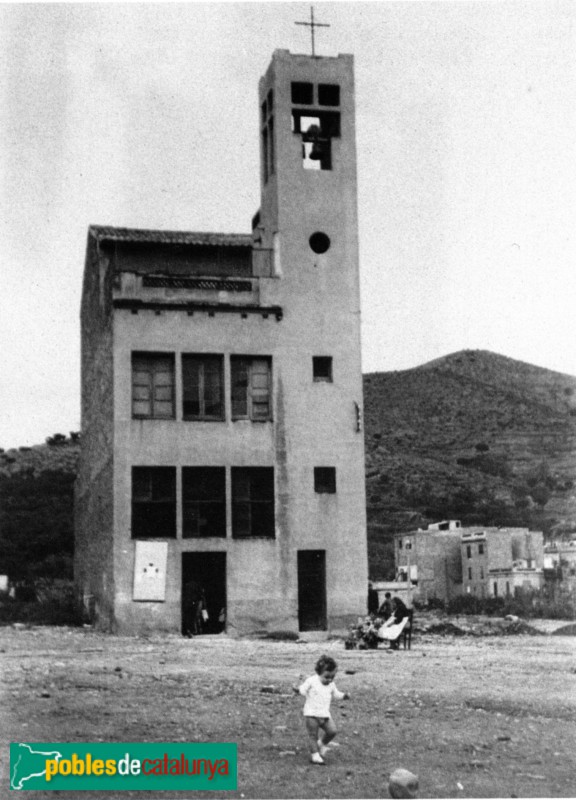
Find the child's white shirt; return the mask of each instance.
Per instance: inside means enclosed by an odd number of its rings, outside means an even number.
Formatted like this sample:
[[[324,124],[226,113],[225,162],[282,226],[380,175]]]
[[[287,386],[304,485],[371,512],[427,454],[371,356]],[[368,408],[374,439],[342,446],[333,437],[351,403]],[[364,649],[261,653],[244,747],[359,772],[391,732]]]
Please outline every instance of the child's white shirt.
[[[306,679],[299,688],[299,693],[306,698],[303,712],[304,716],[309,716],[325,718],[330,717],[330,706],[332,698],[339,700],[344,699],[345,693],[339,691],[333,681],[327,685],[323,684],[318,674],[315,674]]]

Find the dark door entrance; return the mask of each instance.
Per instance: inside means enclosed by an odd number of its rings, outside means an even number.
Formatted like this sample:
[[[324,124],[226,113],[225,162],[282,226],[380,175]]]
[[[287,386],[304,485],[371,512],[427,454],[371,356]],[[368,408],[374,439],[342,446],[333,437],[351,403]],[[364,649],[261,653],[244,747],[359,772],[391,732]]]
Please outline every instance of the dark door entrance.
[[[298,593],[299,631],[322,630],[327,630],[326,602],[325,550],[308,550],[306,551],[298,551]]]
[[[189,596],[196,597],[196,586],[203,592],[208,619],[200,624],[197,629],[198,634],[219,633],[225,630],[226,588],[226,553],[216,552],[191,552],[182,554],[182,632],[195,631],[194,623],[195,607],[194,601],[190,602]],[[188,588],[191,582],[196,585],[191,594]]]

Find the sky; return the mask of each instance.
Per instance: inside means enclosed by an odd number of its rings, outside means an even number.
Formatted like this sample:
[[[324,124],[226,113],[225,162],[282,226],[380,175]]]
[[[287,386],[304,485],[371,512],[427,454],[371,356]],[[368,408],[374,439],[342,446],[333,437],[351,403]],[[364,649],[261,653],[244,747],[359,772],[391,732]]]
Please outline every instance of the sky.
[[[355,54],[363,372],[406,370],[461,349],[482,349],[576,376],[576,4],[572,1],[523,2],[315,2],[316,20],[331,25],[316,32],[316,55]],[[294,22],[310,20],[309,3],[176,3],[0,4],[0,448],[39,444],[49,435],[80,430],[80,301],[87,233],[90,224],[248,234],[251,218],[259,206],[258,82],[276,48],[310,54],[310,31]]]

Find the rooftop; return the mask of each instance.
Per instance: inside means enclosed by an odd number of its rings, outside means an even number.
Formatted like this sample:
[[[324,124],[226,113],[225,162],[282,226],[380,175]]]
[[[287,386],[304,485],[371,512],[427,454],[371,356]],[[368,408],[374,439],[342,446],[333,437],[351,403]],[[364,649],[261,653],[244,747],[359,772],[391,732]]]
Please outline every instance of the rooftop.
[[[89,236],[100,242],[111,241],[137,243],[181,244],[186,245],[244,247],[252,248],[253,243],[252,234],[232,234],[201,232],[158,230],[129,228],[120,228],[108,226],[101,226],[91,225],[89,229]]]

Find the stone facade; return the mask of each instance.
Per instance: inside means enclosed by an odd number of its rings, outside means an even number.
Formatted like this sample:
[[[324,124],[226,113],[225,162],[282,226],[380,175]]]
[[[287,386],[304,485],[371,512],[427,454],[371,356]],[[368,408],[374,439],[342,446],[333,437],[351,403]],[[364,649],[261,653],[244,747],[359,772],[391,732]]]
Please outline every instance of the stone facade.
[[[367,572],[354,112],[353,57],[313,58],[276,51],[259,90],[263,198],[250,234],[213,234],[92,227],[89,232],[82,312],[82,450],[77,492],[75,569],[78,591],[99,626],[130,633],[152,630],[181,631],[187,626],[182,587],[189,578],[203,585],[209,618],[207,631],[241,633],[262,630],[341,630],[366,609]]]

